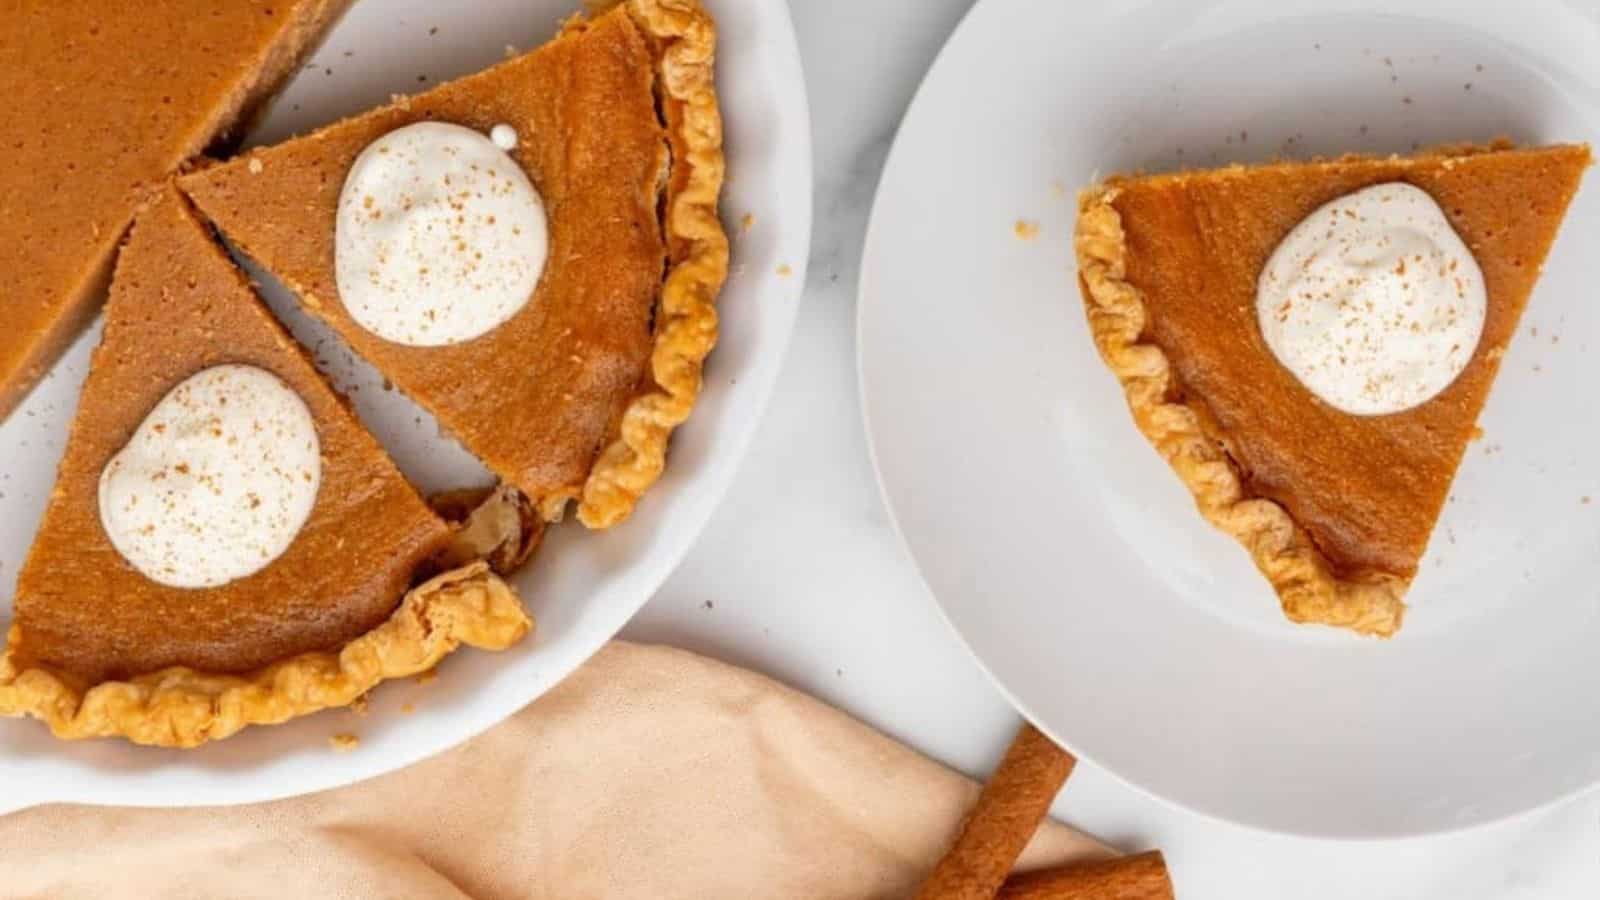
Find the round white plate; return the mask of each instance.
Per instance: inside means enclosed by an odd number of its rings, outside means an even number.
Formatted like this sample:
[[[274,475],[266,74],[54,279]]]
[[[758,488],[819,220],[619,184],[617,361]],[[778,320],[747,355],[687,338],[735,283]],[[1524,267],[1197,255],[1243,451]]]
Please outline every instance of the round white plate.
[[[1505,134],[1527,142],[1594,140],[1600,117],[1600,44],[1594,15],[1553,0],[1484,3],[1130,0],[1083,4],[982,0],[950,40],[905,118],[880,187],[861,276],[860,365],[868,427],[883,488],[902,534],[949,619],[994,678],[1026,714],[1076,752],[1154,794],[1215,817],[1268,829],[1323,836],[1378,837],[1442,831],[1495,820],[1561,799],[1600,780],[1600,423],[1583,387],[1600,384],[1600,318],[1587,246],[1600,236],[1600,188],[1591,183],[1576,200],[1510,354],[1414,587],[1405,631],[1389,642],[1289,624],[1241,549],[1201,521],[1182,486],[1135,430],[1117,386],[1091,347],[1070,252],[1076,190],[1103,173],[1353,151],[1382,152]],[[1033,241],[1013,233],[1018,220],[1038,224]]]
[[[734,240],[733,271],[720,301],[722,331],[694,417],[675,435],[668,471],[627,524],[600,535],[571,524],[555,529],[518,586],[539,623],[535,637],[504,655],[464,651],[447,661],[432,684],[399,683],[379,688],[365,718],[348,711],[327,713],[184,753],[135,748],[121,742],[59,743],[36,722],[0,721],[0,811],[53,801],[166,806],[257,801],[338,786],[398,768],[454,745],[487,728],[539,696],[591,655],[650,597],[695,539],[733,475],[773,384],[797,309],[810,238],[811,190],[809,119],[799,59],[786,5],[780,0],[706,0],[720,22],[719,85],[725,118],[729,179],[722,208]],[[417,0],[358,1],[250,139],[265,144],[387,101],[387,97],[483,68],[501,59],[510,41],[525,49],[551,37],[559,20],[579,6],[576,0],[484,0],[470,4],[440,4]],[[95,333],[82,339],[23,408],[0,426],[0,599],[0,620],[8,615],[14,580],[47,496]],[[486,481],[484,471],[396,392],[383,391],[379,380],[269,282],[266,296],[355,404],[406,472],[426,490]],[[340,731],[359,734],[360,747],[347,755],[331,752],[329,738]]]

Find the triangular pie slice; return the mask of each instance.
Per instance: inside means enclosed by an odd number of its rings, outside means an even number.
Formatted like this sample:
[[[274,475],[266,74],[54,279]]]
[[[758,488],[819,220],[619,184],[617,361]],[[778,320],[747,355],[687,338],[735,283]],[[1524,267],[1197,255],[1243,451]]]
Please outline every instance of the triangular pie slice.
[[[720,121],[713,81],[714,24],[695,0],[631,0],[594,19],[573,18],[552,43],[479,73],[180,179],[180,186],[231,242],[295,291],[301,302],[500,476],[554,519],[575,498],[581,521],[598,528],[623,520],[662,470],[670,431],[685,420],[700,390],[702,363],[717,338],[715,298],[726,275],[729,248],[716,211],[723,170]],[[512,154],[543,199],[549,220],[549,258],[532,299],[509,320],[479,337],[443,346],[414,346],[388,341],[360,325],[342,303],[335,271],[335,226],[340,194],[352,164],[368,144],[398,128],[430,119],[486,133],[509,124],[518,138]]]
[[[1092,335],[1106,363],[1119,379],[1140,429],[1188,486],[1205,518],[1243,544],[1279,595],[1288,618],[1388,636],[1401,626],[1404,599],[1507,347],[1591,155],[1586,145],[1521,149],[1499,144],[1444,148],[1407,157],[1356,157],[1111,179],[1083,193],[1075,240],[1081,285]],[[1272,356],[1256,321],[1257,280],[1270,254],[1293,227],[1322,204],[1363,187],[1397,181],[1414,185],[1432,196],[1479,263],[1486,281],[1489,311],[1479,346],[1462,374],[1438,396],[1403,413],[1353,416],[1320,401]]]
[[[269,723],[352,702],[379,681],[424,671],[461,643],[498,650],[521,638],[531,625],[513,592],[480,563],[466,565],[412,588],[417,569],[450,538],[450,528],[432,512],[272,315],[178,193],[172,189],[138,219],[117,264],[101,343],[95,352],[51,498],[18,582],[14,622],[0,667],[0,714],[36,716],[63,738],[122,736],[140,743],[185,747],[228,736],[248,725]],[[280,555],[258,571],[213,587],[172,587],[154,580],[120,553],[101,521],[101,473],[169,390],[197,373],[225,365],[250,365],[274,375],[303,401],[314,423],[321,458],[320,483],[303,525]]]
[[[0,419],[4,419],[97,312],[116,249],[135,213],[180,165],[252,117],[313,46],[350,0],[279,0],[219,3],[212,0],[152,0],[135,3],[25,1],[6,4],[0,16],[0,96],[6,97],[6,112],[0,119],[0,297]]]

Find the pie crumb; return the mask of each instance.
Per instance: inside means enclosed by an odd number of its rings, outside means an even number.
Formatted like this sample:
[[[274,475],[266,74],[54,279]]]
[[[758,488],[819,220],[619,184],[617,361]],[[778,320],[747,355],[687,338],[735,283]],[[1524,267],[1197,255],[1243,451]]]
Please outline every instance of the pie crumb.
[[[248,171],[252,174],[260,174],[263,170],[264,166],[259,158],[251,158],[247,164]]]
[[[1016,237],[1025,241],[1031,241],[1037,238],[1040,232],[1040,227],[1038,223],[1030,220],[1018,219],[1013,226],[1013,230]]]
[[[401,704],[400,711],[403,715],[411,715],[415,713],[416,709],[415,705],[413,703],[408,702]]]
[[[416,676],[416,683],[420,685],[426,685],[430,684],[438,678],[437,673],[435,669],[430,669]]]
[[[753,214],[747,213],[741,218],[740,225],[741,232],[749,232],[754,225],[756,220]]]
[[[360,741],[359,736],[348,733],[341,733],[330,736],[330,745],[335,752],[344,753],[351,752],[359,747]]]
[[[1481,426],[1474,425],[1469,435],[1469,441],[1475,442],[1482,439],[1486,433]]]
[[[787,278],[793,274],[793,270],[787,263],[778,265],[776,270],[776,274],[781,277]]]
[[[359,717],[365,717],[369,711],[369,699],[368,695],[364,694],[355,699],[349,706],[349,710],[355,715]]]

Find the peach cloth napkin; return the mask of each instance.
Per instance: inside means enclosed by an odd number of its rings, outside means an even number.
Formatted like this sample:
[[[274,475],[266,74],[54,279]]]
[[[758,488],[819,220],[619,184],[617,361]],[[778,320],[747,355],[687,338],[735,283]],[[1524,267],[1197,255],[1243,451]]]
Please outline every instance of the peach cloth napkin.
[[[0,896],[55,898],[120,896],[198,897],[613,898],[890,898],[907,896],[940,855],[978,791],[973,783],[822,703],[759,675],[679,650],[616,642],[519,715],[453,751],[388,776],[321,794],[241,808],[147,810],[52,806],[0,817]],[[1107,854],[1093,839],[1051,823],[1036,835],[1019,868]]]

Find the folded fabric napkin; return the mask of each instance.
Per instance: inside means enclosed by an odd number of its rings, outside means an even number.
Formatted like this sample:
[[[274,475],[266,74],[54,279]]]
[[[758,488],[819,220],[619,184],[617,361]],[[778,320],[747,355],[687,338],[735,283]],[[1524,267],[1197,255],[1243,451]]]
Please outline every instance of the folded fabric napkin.
[[[616,642],[520,714],[459,748],[399,772],[340,790],[249,807],[152,810],[52,806],[0,817],[0,896],[57,898],[123,896],[195,897],[618,898],[892,898],[908,896],[941,855],[977,793],[977,785],[810,697],[753,673],[671,648]],[[1018,868],[1030,868],[1107,854],[1103,845],[1052,823],[1036,834]]]

